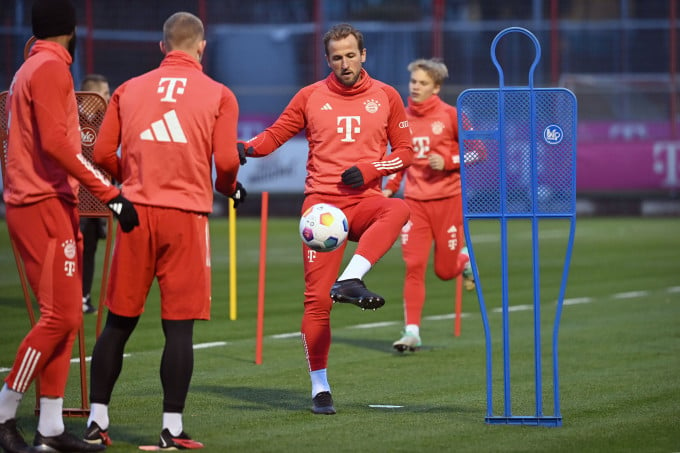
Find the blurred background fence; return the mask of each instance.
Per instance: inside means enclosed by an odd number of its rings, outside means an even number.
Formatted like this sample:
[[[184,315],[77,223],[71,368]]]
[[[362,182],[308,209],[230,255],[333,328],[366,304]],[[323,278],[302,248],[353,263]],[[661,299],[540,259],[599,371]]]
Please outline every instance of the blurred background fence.
[[[678,0],[206,0],[75,0],[78,13],[78,47],[72,70],[76,87],[87,72],[101,73],[109,79],[112,89],[127,79],[156,67],[162,57],[158,48],[163,22],[171,13],[182,10],[197,14],[205,23],[208,45],[203,63],[206,73],[233,89],[240,103],[239,135],[246,140],[273,122],[298,89],[328,75],[321,38],[329,25],[348,21],[364,32],[367,51],[366,68],[372,76],[395,86],[406,101],[408,80],[407,63],[418,57],[441,57],[451,72],[440,96],[453,105],[464,89],[498,86],[498,75],[489,55],[491,42],[498,32],[509,26],[523,26],[537,35],[543,55],[535,73],[535,86],[564,86],[575,92],[579,104],[578,193],[582,213],[617,212],[651,214],[680,214],[680,101]],[[306,150],[304,139],[294,139],[281,151],[243,167],[242,177],[250,191],[300,195],[303,185]],[[5,90],[22,61],[24,45],[30,36],[30,0],[0,0],[0,90]],[[527,38],[514,33],[500,43],[497,54],[505,72],[505,85],[526,85],[528,68],[534,58],[533,46]]]

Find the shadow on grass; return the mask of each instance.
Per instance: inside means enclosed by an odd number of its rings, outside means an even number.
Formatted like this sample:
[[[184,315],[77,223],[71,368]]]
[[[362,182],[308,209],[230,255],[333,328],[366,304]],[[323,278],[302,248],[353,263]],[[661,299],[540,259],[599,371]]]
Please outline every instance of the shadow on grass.
[[[23,308],[25,309],[26,305],[23,297],[17,297],[0,297],[0,307]]]
[[[286,389],[220,386],[214,385],[199,385],[191,388],[192,393],[206,393],[238,402],[231,404],[227,403],[224,405],[234,410],[257,411],[267,411],[273,409],[278,409],[293,412],[309,412],[311,405],[311,399],[308,392],[295,391]],[[454,405],[446,403],[440,404],[418,404],[400,403],[400,397],[395,397],[393,402],[370,401],[368,400],[360,403],[345,401],[341,404],[343,411],[354,412],[364,412],[368,411],[386,413],[434,413],[457,414],[475,414],[479,412],[478,408],[460,405]]]
[[[340,344],[372,350],[385,352],[389,352],[393,351],[392,345],[391,341],[371,339],[359,338],[351,338],[333,335],[333,344]]]
[[[265,388],[243,387],[232,387],[219,385],[196,385],[191,388],[192,393],[206,393],[241,402],[245,404],[236,403],[228,406],[235,409],[255,411],[277,409],[293,411],[299,411],[307,408],[311,403],[310,397],[308,392],[295,391],[285,389]]]
[[[396,356],[408,357],[414,354],[410,352],[400,353],[393,348],[393,341],[389,340],[373,340],[362,338],[350,338],[333,335],[333,344],[342,344],[350,346],[394,354]],[[437,350],[445,349],[445,346],[437,345],[425,345],[417,351],[420,353]]]

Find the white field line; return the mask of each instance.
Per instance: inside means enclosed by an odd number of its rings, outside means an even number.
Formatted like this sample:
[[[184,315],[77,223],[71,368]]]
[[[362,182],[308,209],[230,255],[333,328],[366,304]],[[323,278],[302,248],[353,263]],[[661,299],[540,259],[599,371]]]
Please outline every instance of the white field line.
[[[348,326],[348,328],[363,329],[370,329],[375,328],[392,326],[393,325],[398,324],[398,322],[394,321],[388,321],[386,322],[378,322],[374,323],[360,324],[352,326]]]
[[[298,338],[301,336],[301,332],[297,331],[299,332],[295,332],[280,334],[271,335],[270,338],[275,339],[281,339]]]
[[[566,299],[563,301],[563,305],[570,305],[585,304],[593,302],[593,299],[589,297],[582,297],[580,298]]]
[[[403,321],[387,321],[385,322],[359,324],[345,327],[352,329],[363,329],[389,327],[396,325],[400,325]],[[630,291],[611,295],[610,299],[616,300],[637,298],[649,295],[651,291]],[[597,299],[589,297],[578,297],[580,298],[565,299],[562,305],[567,306],[592,303]],[[207,349],[225,346],[231,343],[223,341],[201,343],[193,346],[193,350]],[[271,335],[267,338],[276,339],[282,339],[299,338],[301,334],[299,331],[280,334]],[[455,319],[455,313],[423,317],[425,320],[434,321]],[[533,309],[533,305],[527,304],[509,306],[509,311],[524,311]],[[680,286],[666,288],[664,291],[671,293],[680,293]],[[0,367],[0,373],[6,373],[10,371],[10,368]],[[497,313],[502,312],[502,308],[495,308],[492,312]],[[462,313],[460,317],[467,317],[473,315],[469,313]],[[70,363],[79,363],[79,358],[73,358]],[[134,355],[126,352],[125,359]],[[85,360],[88,362],[92,360],[89,355]]]
[[[224,346],[228,344],[228,342],[223,341],[219,341],[217,342],[213,342],[197,344],[193,346],[194,350],[211,348],[213,347]]]
[[[450,314],[436,315],[428,316],[423,318],[423,319],[436,321],[437,320],[449,320],[457,318],[455,313],[448,313]],[[470,315],[465,313],[461,313],[461,318],[467,317]]]

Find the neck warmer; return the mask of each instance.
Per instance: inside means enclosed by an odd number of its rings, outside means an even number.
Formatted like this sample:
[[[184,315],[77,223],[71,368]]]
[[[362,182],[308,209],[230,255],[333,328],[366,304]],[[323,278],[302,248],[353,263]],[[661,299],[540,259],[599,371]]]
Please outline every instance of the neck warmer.
[[[416,116],[425,116],[434,111],[441,101],[438,95],[434,94],[423,102],[418,103],[413,101],[409,95],[408,100],[408,107],[410,111]]]
[[[362,67],[359,80],[352,86],[346,86],[338,80],[334,73],[329,74],[326,80],[327,85],[331,91],[346,96],[352,96],[363,92],[369,89],[372,85],[372,79],[366,71]]]

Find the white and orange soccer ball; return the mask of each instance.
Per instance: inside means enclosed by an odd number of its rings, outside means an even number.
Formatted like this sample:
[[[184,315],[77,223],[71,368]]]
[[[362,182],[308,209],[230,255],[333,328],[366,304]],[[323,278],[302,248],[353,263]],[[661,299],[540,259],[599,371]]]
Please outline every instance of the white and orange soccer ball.
[[[325,203],[318,203],[308,208],[303,214],[300,220],[299,229],[300,235],[303,242],[312,249],[319,252],[327,252],[335,250],[344,243],[348,235],[348,221],[342,210],[332,205]]]

